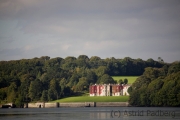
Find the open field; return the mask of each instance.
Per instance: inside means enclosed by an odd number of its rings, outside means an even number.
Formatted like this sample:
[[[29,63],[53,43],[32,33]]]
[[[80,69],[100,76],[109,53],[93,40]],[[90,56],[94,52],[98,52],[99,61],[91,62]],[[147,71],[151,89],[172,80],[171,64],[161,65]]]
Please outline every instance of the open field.
[[[113,79],[117,81],[121,79],[124,80],[125,78],[128,79],[128,84],[132,84],[139,76],[112,76]]]
[[[127,102],[129,98],[129,96],[96,96],[92,97],[88,96],[79,96],[75,97],[70,97],[64,98],[54,101],[51,102]]]

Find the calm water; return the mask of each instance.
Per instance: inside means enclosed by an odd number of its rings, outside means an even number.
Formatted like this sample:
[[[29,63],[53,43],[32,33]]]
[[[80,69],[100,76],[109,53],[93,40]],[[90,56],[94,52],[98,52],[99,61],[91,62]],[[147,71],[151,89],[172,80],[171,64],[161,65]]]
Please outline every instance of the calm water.
[[[95,107],[96,108],[92,107],[88,108],[18,108],[0,109],[0,120],[89,120],[93,119],[98,120],[96,119],[109,120],[117,119],[132,120],[159,120],[170,120],[175,119],[180,120],[180,108],[162,107]]]

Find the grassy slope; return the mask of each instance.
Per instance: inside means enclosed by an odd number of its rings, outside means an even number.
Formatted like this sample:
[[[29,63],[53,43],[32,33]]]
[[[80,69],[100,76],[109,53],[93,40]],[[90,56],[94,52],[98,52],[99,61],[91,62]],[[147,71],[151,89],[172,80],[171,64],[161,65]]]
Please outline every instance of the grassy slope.
[[[125,78],[128,79],[128,84],[132,84],[139,76],[112,76],[113,79],[118,81],[118,80],[122,79],[123,81]]]
[[[63,98],[52,102],[127,102],[129,98],[129,96],[97,96],[93,97],[87,96],[80,96],[76,97],[73,97]]]

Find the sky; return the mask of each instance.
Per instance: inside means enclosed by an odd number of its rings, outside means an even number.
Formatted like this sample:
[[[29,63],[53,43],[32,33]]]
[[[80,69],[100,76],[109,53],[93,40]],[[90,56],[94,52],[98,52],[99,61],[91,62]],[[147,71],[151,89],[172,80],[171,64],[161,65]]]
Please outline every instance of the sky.
[[[5,60],[31,59],[35,57],[48,56],[52,58],[59,57],[65,58],[68,56],[78,57],[80,55],[87,55],[89,58],[93,56],[98,56],[103,59],[112,57],[119,58],[129,57],[135,59],[140,58],[144,60],[151,58],[157,61],[159,56],[166,62],[180,61],[180,0],[0,0],[0,61]]]

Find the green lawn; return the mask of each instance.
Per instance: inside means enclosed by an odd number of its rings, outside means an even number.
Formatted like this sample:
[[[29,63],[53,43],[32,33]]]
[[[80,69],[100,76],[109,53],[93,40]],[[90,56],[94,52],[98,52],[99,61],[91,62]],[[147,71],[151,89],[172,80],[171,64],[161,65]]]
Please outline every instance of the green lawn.
[[[54,101],[51,102],[127,102],[129,98],[129,96],[96,96],[92,97],[88,96],[79,96],[75,97],[70,97],[64,98]]]
[[[139,76],[112,76],[113,79],[118,81],[118,80],[122,79],[123,81],[125,78],[128,79],[128,84],[132,84]]]
[[[57,100],[51,102],[127,102],[129,98],[129,96],[96,96],[92,97],[88,96],[78,96],[74,97],[70,97],[64,98]],[[128,84],[132,84],[138,77],[139,76],[113,76],[111,77],[115,80],[120,80],[120,79],[124,80],[125,78],[128,79]]]

